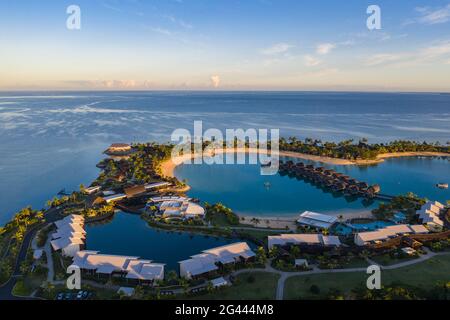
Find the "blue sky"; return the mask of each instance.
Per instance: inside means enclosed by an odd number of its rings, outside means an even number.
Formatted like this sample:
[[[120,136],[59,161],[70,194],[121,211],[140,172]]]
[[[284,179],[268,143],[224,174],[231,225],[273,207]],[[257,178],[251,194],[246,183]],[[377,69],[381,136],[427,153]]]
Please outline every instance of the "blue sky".
[[[450,91],[450,1],[418,1],[412,0],[390,1],[338,0],[308,1],[286,0],[153,0],[27,1],[0,2],[0,39],[2,46],[0,53],[0,90],[27,89],[129,89],[274,90],[359,90]],[[81,9],[81,30],[67,30],[66,25],[66,7],[76,3]],[[368,30],[366,26],[366,9],[371,3],[381,7],[381,30]]]

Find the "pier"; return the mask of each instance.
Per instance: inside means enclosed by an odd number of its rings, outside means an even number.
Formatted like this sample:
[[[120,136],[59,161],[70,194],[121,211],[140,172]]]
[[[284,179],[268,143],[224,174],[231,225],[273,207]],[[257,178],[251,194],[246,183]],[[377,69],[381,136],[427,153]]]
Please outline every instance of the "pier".
[[[301,162],[295,163],[291,161],[286,162],[280,162],[279,171],[280,175],[288,175],[289,177],[302,178],[312,183],[331,190],[337,193],[342,193],[349,196],[358,196],[371,199],[376,198],[386,200],[391,200],[393,196],[382,194],[380,194],[381,188],[378,184],[370,185],[368,183],[359,181],[353,178],[333,170],[322,167],[315,167],[312,165],[306,165]]]

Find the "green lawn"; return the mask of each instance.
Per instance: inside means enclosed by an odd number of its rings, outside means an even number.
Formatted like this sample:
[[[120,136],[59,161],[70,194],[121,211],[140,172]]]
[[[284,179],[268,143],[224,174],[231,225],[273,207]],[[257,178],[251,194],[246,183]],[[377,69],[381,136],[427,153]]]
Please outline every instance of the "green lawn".
[[[218,289],[215,292],[198,295],[191,299],[226,300],[247,300],[258,299],[264,300],[275,299],[277,282],[279,278],[279,275],[271,273],[254,271],[242,274],[239,275],[235,284],[230,287]],[[253,277],[253,281],[249,281],[249,277]]]
[[[27,297],[25,296],[30,296],[32,292],[29,287],[25,284],[23,280],[18,280],[12,291],[12,294],[18,296]]]
[[[396,264],[407,261],[416,259],[419,257],[414,256],[410,257],[406,257],[400,258],[392,257],[388,254],[382,254],[384,255],[375,256],[371,258],[375,262],[384,266],[388,266],[391,265]]]
[[[298,276],[290,278],[286,281],[284,295],[285,299],[320,299],[327,295],[330,289],[339,289],[342,293],[347,294],[353,289],[359,286],[365,286],[368,275],[363,272],[357,273],[347,273],[321,274],[305,276]],[[383,270],[381,276],[382,285],[389,285],[394,282],[406,284],[410,286],[417,287],[428,290],[434,287],[436,284],[450,281],[450,256],[439,256],[418,264],[393,270]],[[318,286],[320,290],[320,294],[314,294],[309,291],[312,285]]]

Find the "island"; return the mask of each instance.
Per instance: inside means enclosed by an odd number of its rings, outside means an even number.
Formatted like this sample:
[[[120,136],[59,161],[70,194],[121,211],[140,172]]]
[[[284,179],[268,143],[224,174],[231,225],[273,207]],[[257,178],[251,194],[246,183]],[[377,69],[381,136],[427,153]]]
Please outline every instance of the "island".
[[[364,139],[356,143],[350,140],[337,143],[308,139],[304,141],[292,137],[280,140],[279,155],[292,160],[281,161],[278,174],[292,178],[305,179],[314,185],[353,197],[383,199],[370,218],[347,219],[309,211],[301,213],[292,221],[241,216],[221,203],[209,203],[188,196],[189,184],[174,176],[174,168],[189,159],[202,156],[193,152],[172,157],[174,145],[157,143],[114,143],[104,152],[107,157],[97,164],[100,174],[89,186],[82,186],[69,194],[61,194],[48,201],[42,211],[26,207],[0,230],[0,299],[223,299],[439,299],[447,293],[450,282],[448,271],[450,264],[450,204],[422,198],[413,193],[385,195],[381,186],[359,181],[338,171],[324,168],[319,164],[348,165],[375,165],[390,157],[450,157],[450,146],[408,141],[396,141],[385,144],[370,144]],[[109,223],[118,211],[140,216],[153,229],[224,237],[232,240],[230,244],[209,248],[178,262],[178,270],[166,270],[165,261],[153,261],[153,257],[140,257],[102,252],[88,246],[86,226],[95,223]],[[387,282],[375,293],[361,287],[368,265],[379,265]],[[252,153],[265,152],[244,142],[244,147],[222,147],[209,152],[208,157],[219,153]],[[83,288],[74,291],[66,288],[69,267],[81,270]],[[317,165],[302,163],[301,159],[312,161]],[[427,276],[417,278],[426,269]],[[409,283],[407,288],[398,283]],[[203,144],[205,150],[210,143]]]

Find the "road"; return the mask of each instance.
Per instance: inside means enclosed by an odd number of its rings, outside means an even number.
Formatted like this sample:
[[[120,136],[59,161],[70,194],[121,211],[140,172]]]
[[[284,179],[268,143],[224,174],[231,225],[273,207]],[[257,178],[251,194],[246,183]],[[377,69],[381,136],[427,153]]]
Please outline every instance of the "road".
[[[275,273],[280,275],[280,277],[277,284],[276,297],[277,300],[283,300],[284,291],[285,285],[286,280],[291,277],[296,276],[305,276],[315,274],[337,273],[360,272],[366,272],[368,268],[362,267],[358,268],[336,269],[319,269],[315,267],[310,271],[287,272],[274,269],[270,264],[270,260],[266,264],[265,268],[243,269],[237,271],[232,274],[235,276],[239,274],[250,272],[254,271]],[[376,263],[368,258],[368,263],[372,265],[373,264],[380,266],[381,270],[389,270],[396,269],[412,265],[423,262],[432,258],[436,256],[443,255],[449,255],[450,252],[444,252],[436,253],[432,252],[426,248],[423,248],[427,251],[427,255],[421,255],[419,258],[411,260],[388,266],[384,266]]]
[[[17,297],[12,294],[12,291],[17,282],[17,278],[21,277],[20,268],[21,263],[25,260],[28,248],[29,248],[33,239],[38,231],[39,227],[34,227],[36,228],[30,230],[25,236],[20,249],[13,272],[12,277],[4,285],[0,287],[0,300],[19,300],[30,299],[26,298]],[[60,219],[60,210],[56,208],[48,209],[45,214],[45,218],[47,223],[51,223]]]

